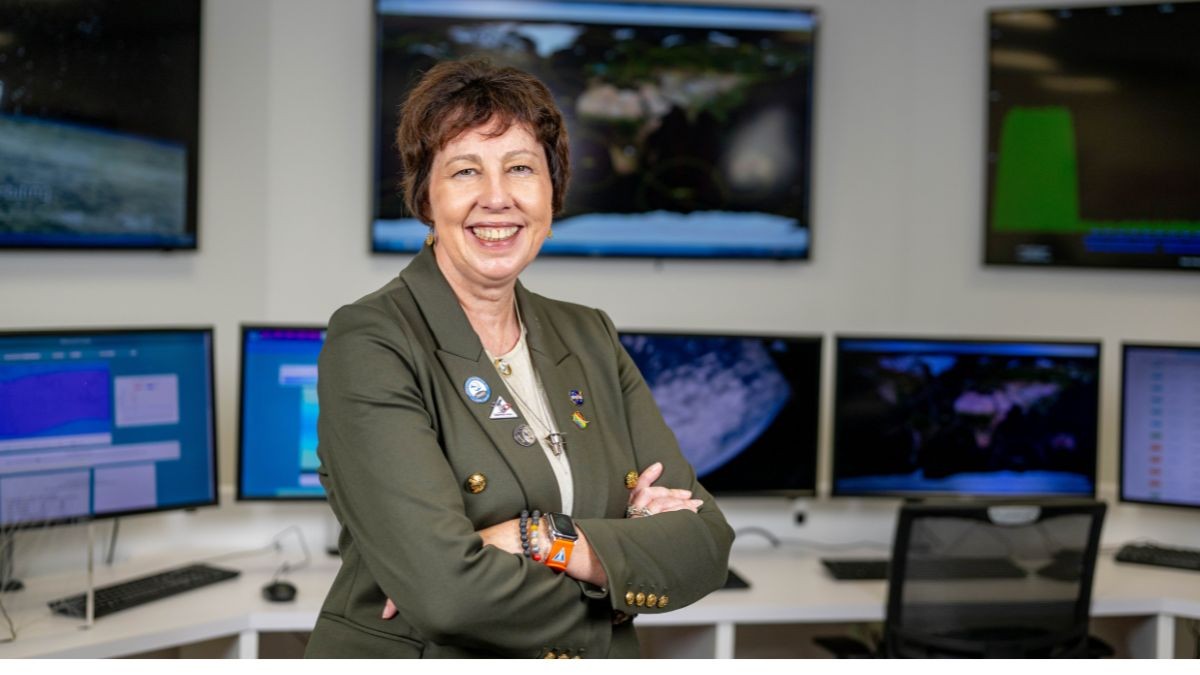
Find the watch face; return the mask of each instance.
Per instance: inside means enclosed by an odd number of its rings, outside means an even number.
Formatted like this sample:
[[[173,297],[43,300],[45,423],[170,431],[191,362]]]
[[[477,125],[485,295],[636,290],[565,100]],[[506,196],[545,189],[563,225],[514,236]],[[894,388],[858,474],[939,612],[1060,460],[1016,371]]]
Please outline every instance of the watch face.
[[[564,538],[573,539],[577,538],[577,534],[572,520],[569,516],[559,513],[550,513],[548,515],[551,520],[552,530]]]

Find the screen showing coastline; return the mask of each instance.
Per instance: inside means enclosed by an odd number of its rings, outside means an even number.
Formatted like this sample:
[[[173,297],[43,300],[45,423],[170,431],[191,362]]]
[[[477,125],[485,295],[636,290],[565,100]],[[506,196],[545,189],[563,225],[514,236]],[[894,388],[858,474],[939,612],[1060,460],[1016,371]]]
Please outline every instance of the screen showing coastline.
[[[200,0],[57,0],[0,0],[0,248],[197,248],[197,185],[200,78]]]
[[[634,4],[556,1],[523,2],[475,0],[378,0],[375,210],[371,239],[376,252],[413,252],[421,247],[427,228],[405,213],[398,188],[401,169],[394,144],[398,107],[417,78],[437,61],[477,54],[531,72],[549,86],[565,116],[570,135],[573,175],[563,210],[541,252],[553,255],[804,258],[809,256],[813,62],[817,14],[806,9]]]
[[[1182,269],[1200,269],[1200,192],[1195,184],[1200,166],[1200,53],[1195,44],[1200,31],[1200,2],[1177,2],[1061,8],[996,10],[990,13],[985,261],[990,264]]]
[[[834,495],[1065,496],[1091,496],[1095,491],[1099,397],[1100,344],[994,340],[990,341],[889,338],[839,338],[837,342],[833,458],[833,491]]]
[[[619,339],[645,378],[665,420],[704,487],[717,495],[744,494],[814,495],[816,482],[822,338],[818,337],[747,335],[672,334],[623,331]]]

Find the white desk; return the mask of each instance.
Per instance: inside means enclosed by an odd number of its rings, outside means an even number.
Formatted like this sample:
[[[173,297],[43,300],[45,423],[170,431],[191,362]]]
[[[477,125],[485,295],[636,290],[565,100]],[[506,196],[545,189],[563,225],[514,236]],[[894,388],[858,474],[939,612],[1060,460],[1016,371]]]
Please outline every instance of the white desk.
[[[55,657],[116,657],[180,646],[181,656],[257,657],[260,633],[310,631],[339,561],[321,556],[311,567],[287,576],[300,590],[292,603],[270,603],[259,592],[279,563],[271,556],[214,563],[244,571],[239,578],[101,618],[91,629],[81,629],[81,621],[51,614],[45,601],[81,590],[84,577],[30,579],[26,590],[5,595],[5,603],[18,626],[19,640],[0,646],[0,658]],[[716,592],[690,608],[637,619],[640,631],[675,655],[731,657],[738,654],[738,630],[883,621],[886,584],[881,581],[836,582],[823,570],[816,553],[786,551],[734,552],[732,566],[753,586],[749,589]],[[1113,563],[1111,554],[1103,554],[1098,565],[1093,604],[1093,617],[1128,617],[1129,652],[1137,656],[1172,656],[1177,619],[1200,620],[1200,575],[1189,572]],[[146,560],[96,571],[97,586],[205,557],[178,554],[172,558]]]

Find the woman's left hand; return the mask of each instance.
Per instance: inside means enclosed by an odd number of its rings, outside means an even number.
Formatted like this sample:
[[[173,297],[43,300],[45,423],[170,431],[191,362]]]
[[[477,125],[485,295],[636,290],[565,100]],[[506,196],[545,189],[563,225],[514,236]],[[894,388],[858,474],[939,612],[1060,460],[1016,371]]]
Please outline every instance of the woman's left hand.
[[[638,478],[636,485],[629,494],[627,517],[640,517],[673,511],[688,510],[696,513],[704,501],[692,498],[691,491],[684,489],[675,489],[652,485],[661,477],[664,466],[657,462],[644,470]]]

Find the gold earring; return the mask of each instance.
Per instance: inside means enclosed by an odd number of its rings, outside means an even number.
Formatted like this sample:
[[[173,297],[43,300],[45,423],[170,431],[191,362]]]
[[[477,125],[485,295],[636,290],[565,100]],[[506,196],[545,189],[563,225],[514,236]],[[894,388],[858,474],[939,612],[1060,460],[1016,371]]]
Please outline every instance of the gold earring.
[[[431,227],[425,238],[424,242],[426,246],[432,246],[435,240],[434,235],[432,228]]]
[[[554,235],[552,227],[548,229],[547,239],[552,239]]]

